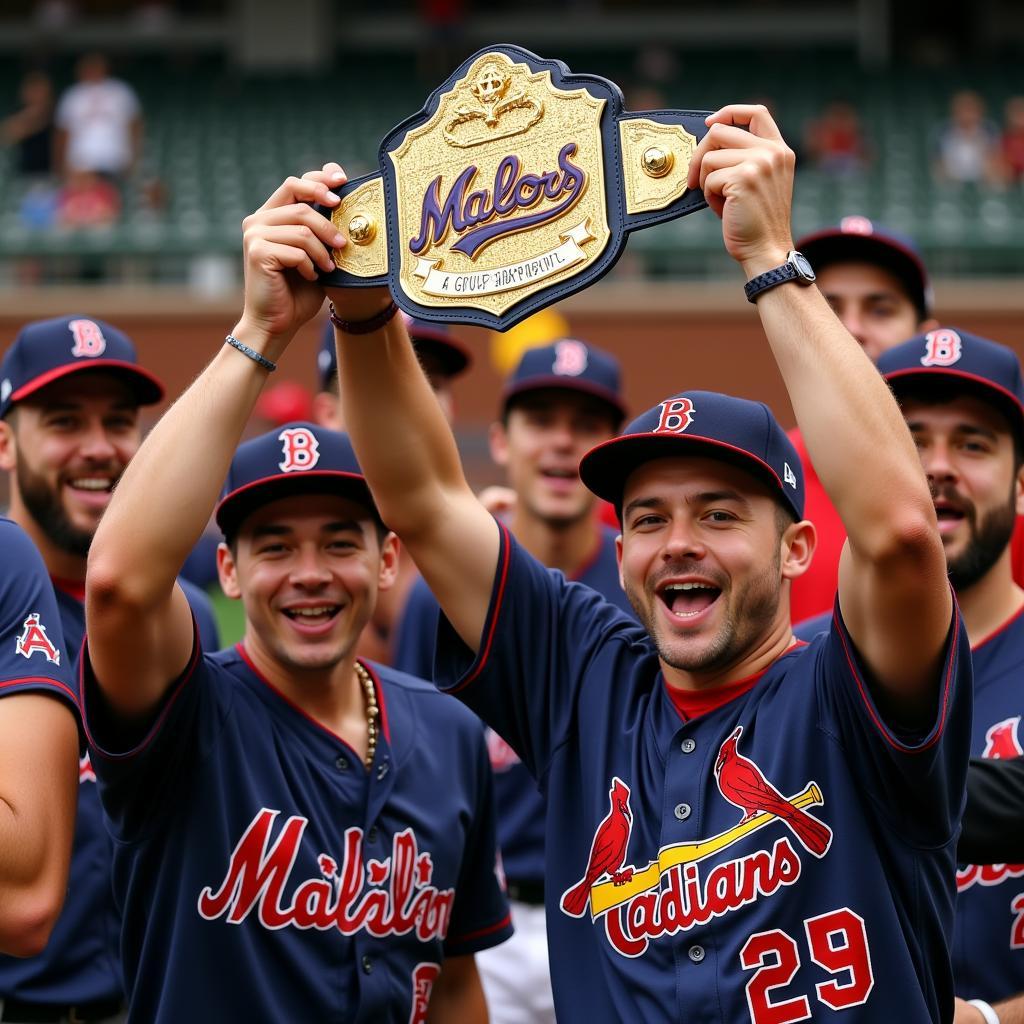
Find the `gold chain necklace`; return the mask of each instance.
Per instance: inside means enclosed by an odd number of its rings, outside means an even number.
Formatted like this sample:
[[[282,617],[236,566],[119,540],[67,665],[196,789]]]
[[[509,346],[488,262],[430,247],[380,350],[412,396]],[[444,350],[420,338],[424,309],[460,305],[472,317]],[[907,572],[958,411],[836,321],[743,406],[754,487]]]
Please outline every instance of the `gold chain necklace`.
[[[363,762],[368,771],[373,765],[377,743],[378,731],[377,720],[379,713],[373,681],[369,673],[361,663],[356,660],[355,670],[364,690],[367,725],[367,752]]]

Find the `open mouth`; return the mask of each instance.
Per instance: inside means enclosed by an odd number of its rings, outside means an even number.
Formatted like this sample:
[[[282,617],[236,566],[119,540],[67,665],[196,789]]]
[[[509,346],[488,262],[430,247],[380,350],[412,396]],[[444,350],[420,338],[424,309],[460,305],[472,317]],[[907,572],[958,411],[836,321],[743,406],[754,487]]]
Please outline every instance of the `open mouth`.
[[[666,584],[658,590],[657,595],[674,616],[681,619],[693,618],[710,608],[721,595],[721,589],[713,584],[701,581],[686,581]]]
[[[341,609],[341,605],[335,604],[324,604],[315,606],[296,608],[288,608],[282,609],[284,615],[296,624],[306,627],[319,627],[331,623],[337,616]]]
[[[968,517],[966,510],[960,506],[943,500],[939,500],[934,503],[940,533],[945,533],[953,530]]]
[[[116,479],[108,476],[82,476],[67,480],[67,486],[73,490],[92,494],[101,493],[109,494],[112,490]]]

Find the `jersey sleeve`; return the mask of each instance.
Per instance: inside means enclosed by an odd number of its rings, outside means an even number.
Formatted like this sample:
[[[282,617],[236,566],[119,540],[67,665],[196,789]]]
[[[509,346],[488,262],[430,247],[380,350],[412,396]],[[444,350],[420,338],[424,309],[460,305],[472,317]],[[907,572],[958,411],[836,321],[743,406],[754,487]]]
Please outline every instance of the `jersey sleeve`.
[[[439,605],[424,580],[420,576],[411,587],[400,619],[393,653],[392,666],[398,670],[420,678],[429,680],[433,677],[434,657],[438,620],[440,613]]]
[[[509,743],[536,779],[543,775],[554,752],[571,733],[579,695],[592,661],[607,644],[625,644],[640,631],[636,623],[590,588],[567,580],[560,572],[543,567],[513,539],[504,525],[500,524],[500,550],[485,624],[476,655],[466,646],[443,614],[438,621],[434,684],[461,699]],[[605,673],[597,672],[593,680],[598,684]]]
[[[88,636],[83,647],[79,669],[84,721],[104,808],[113,825],[116,838],[127,843],[145,838],[156,822],[169,820],[176,807],[181,808],[197,764],[212,752],[228,710],[233,689],[217,678],[217,667],[202,652],[196,625],[192,657],[182,675],[172,683],[157,708],[140,720],[128,721],[116,714],[106,700],[91,665]]]
[[[179,577],[178,582],[187,599],[193,614],[198,630],[202,648],[206,652],[211,653],[220,649],[221,645],[218,627],[210,597],[204,590],[184,578]]]
[[[474,762],[468,767],[477,782],[477,800],[473,819],[468,832],[452,910],[452,916],[444,946],[446,957],[470,954],[498,945],[512,935],[510,911],[499,875],[493,778],[480,723],[473,723],[475,738],[471,753]]]
[[[910,731],[887,719],[875,699],[870,679],[843,621],[837,600],[831,629],[817,648],[818,670],[816,674],[821,728],[840,743],[865,786],[865,794],[896,833],[915,845],[941,845],[951,840],[959,827],[963,807],[971,737],[973,690],[970,650],[959,610],[955,602],[943,660],[935,685],[935,704],[931,721],[926,726]]]
[[[42,559],[35,547],[21,529],[9,521],[0,521],[0,550],[4,551],[0,564],[0,697],[27,692],[45,693],[68,705],[78,717],[79,705],[54,593]]]

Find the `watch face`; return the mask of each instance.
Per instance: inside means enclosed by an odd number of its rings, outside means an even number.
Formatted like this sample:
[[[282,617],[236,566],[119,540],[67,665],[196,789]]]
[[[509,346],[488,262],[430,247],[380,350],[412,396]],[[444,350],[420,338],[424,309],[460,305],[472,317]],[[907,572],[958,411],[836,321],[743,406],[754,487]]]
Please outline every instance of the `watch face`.
[[[809,282],[812,282],[817,278],[810,263],[802,253],[798,252],[793,252],[791,259],[792,264],[801,278]]]

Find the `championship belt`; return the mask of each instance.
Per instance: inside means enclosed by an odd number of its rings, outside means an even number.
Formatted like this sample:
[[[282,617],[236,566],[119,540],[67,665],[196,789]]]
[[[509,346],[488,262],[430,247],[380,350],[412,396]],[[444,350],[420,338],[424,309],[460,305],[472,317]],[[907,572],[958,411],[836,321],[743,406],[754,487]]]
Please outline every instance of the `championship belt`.
[[[623,249],[628,232],[688,214],[707,205],[702,192],[685,185],[694,148],[706,132],[706,112],[673,110],[627,112],[617,85],[597,76],[572,74],[562,62],[542,59],[519,46],[501,45],[486,48],[464,62],[428,99],[422,110],[393,129],[379,147],[379,172],[346,183],[337,208],[318,207],[350,241],[332,254],[337,269],[320,277],[327,286],[389,286],[396,303],[411,316],[506,330],[534,312],[595,282],[613,266]]]

